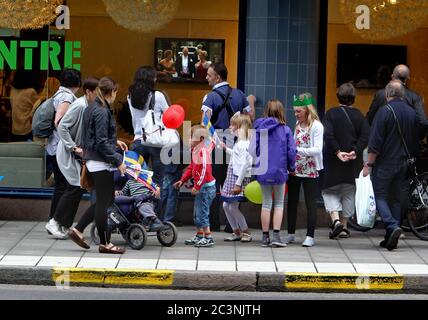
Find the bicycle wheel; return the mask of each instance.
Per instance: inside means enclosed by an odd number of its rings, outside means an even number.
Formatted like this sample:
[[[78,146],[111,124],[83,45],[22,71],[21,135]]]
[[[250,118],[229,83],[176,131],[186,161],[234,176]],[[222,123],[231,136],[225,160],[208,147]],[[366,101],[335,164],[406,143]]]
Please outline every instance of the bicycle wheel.
[[[422,240],[428,241],[428,173],[425,173],[416,177],[413,181],[411,187],[411,191],[409,211],[408,210],[407,218],[409,225],[412,231],[416,236]]]

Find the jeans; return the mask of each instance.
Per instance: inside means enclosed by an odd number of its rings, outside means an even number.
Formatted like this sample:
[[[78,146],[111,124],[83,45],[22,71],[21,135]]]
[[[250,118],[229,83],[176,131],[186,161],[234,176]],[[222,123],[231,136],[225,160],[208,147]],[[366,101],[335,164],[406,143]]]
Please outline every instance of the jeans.
[[[53,218],[57,209],[58,204],[60,200],[64,194],[69,184],[68,183],[64,176],[59,168],[56,156],[53,156],[52,161],[55,185],[54,188],[54,192],[51,204],[51,207],[49,216],[49,220]]]
[[[403,182],[406,177],[407,167],[405,163],[401,166],[393,165],[382,165],[374,167],[371,178],[373,186],[375,197],[377,210],[383,221],[386,231],[386,238],[388,238],[392,231],[400,226],[401,217],[400,200],[400,196]]]
[[[163,212],[163,221],[170,221],[174,220],[176,215],[178,198],[179,190],[175,189],[172,185],[179,180],[181,176],[179,171],[175,173],[169,173],[164,175],[161,193],[161,197]]]
[[[216,196],[216,185],[209,185],[205,184],[198,193],[195,198],[194,205],[194,220],[195,226],[199,229],[210,226],[210,207],[213,201]]]

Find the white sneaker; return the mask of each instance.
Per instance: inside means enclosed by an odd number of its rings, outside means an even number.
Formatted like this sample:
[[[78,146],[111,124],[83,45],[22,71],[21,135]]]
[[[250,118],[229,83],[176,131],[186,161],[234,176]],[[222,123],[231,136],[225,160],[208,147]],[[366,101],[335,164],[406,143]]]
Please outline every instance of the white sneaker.
[[[315,244],[314,238],[307,236],[305,240],[302,244],[303,247],[313,247]]]
[[[67,234],[63,232],[62,227],[53,219],[52,218],[46,226],[46,228],[52,235],[52,236],[58,239],[63,240],[67,238]]]
[[[232,233],[232,235],[224,239],[224,241],[228,242],[235,241],[240,241],[242,237],[243,236],[239,236],[234,233]]]
[[[250,234],[244,233],[243,233],[241,238],[240,241],[243,242],[251,242],[252,240],[252,236]]]
[[[295,241],[295,235],[293,234],[288,234],[288,235],[285,240],[285,243],[294,243]]]
[[[60,226],[60,230],[61,230],[64,235],[65,233],[65,237],[68,238],[68,234],[70,230],[70,229],[63,226]]]

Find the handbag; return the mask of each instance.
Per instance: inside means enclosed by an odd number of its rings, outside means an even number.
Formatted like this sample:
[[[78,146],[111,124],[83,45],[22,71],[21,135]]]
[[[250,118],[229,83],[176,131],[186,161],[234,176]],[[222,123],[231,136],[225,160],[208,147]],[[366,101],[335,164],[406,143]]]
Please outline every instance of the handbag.
[[[86,190],[88,191],[92,191],[94,188],[94,186],[92,178],[86,166],[86,162],[84,161],[83,161],[81,170],[80,179],[80,184],[81,188]]]
[[[173,129],[166,128],[162,121],[162,117],[158,118],[156,117],[154,109],[155,103],[155,92],[153,92],[148,109],[146,115],[142,118],[140,123],[142,128],[142,136],[141,140],[146,145],[157,147],[161,147],[172,146],[179,143],[179,135],[177,131]],[[131,101],[128,95],[128,104],[132,107]]]
[[[363,171],[360,172],[359,178],[355,180],[356,182],[355,207],[356,211],[357,223],[361,226],[371,228],[373,228],[375,222],[376,212],[376,205],[374,192],[370,176],[363,177]]]

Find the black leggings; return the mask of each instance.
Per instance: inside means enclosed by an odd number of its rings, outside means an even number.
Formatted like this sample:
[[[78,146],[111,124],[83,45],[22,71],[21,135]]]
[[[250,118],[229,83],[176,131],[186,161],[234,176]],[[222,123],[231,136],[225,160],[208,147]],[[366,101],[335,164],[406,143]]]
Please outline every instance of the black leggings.
[[[66,179],[62,173],[58,165],[56,155],[52,157],[52,163],[54,178],[55,183],[54,190],[49,217],[49,220],[53,218],[57,209],[58,203],[59,203],[67,188],[68,184],[68,183]]]
[[[317,187],[318,179],[312,178],[302,178],[290,175],[288,182],[288,197],[287,212],[288,234],[295,234],[297,219],[297,209],[299,201],[301,183],[303,185],[305,202],[307,211],[307,236],[314,237],[315,230],[317,217],[317,209],[316,205]]]
[[[95,221],[100,239],[100,244],[105,245],[110,244],[110,235],[107,231],[107,209],[114,203],[114,173],[108,171],[92,172],[90,175],[94,182],[96,197],[96,203],[90,206],[84,214],[76,227],[77,230],[83,233],[86,227],[95,219]]]

